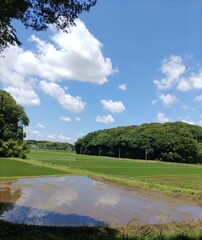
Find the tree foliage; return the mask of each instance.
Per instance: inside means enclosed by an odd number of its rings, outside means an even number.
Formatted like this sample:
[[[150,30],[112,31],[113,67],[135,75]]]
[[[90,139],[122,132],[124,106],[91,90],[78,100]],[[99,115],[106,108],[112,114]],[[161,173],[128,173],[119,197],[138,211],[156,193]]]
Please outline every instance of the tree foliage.
[[[46,150],[62,150],[71,151],[75,151],[75,149],[74,145],[64,142],[58,142],[44,141],[28,140],[26,141],[29,148],[29,149]]]
[[[26,149],[27,151],[26,145],[23,140],[25,136],[24,132],[23,131],[23,126],[28,126],[29,122],[29,120],[25,112],[23,107],[17,104],[16,103],[16,102],[10,94],[3,90],[0,90],[0,156],[3,157],[25,157]]]
[[[59,29],[65,30],[69,27],[75,24],[75,20],[79,17],[77,16],[84,11],[89,11],[91,7],[95,5],[97,0],[41,0],[1,0],[0,3],[0,52],[7,47],[9,43],[13,45],[15,44],[19,45],[21,44],[16,34],[16,30],[12,25],[12,20],[19,20],[23,23],[26,28],[31,28],[34,30],[39,31],[46,30],[49,24],[55,24],[56,28]]]
[[[75,144],[76,152],[82,154],[100,155],[107,156],[127,158],[159,160],[164,161],[185,163],[195,163],[200,162],[200,154],[202,143],[202,127],[180,122],[173,123],[163,123],[165,124],[155,123],[145,124],[138,126],[121,127],[96,131],[88,134],[84,137],[77,140]]]

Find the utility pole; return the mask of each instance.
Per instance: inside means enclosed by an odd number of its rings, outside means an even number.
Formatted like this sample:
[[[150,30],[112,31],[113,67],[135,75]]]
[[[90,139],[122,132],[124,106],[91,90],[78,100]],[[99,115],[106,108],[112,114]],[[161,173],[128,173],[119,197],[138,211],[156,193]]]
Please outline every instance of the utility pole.
[[[146,148],[145,153],[145,160],[147,160],[148,150]]]
[[[101,154],[101,147],[99,147],[99,157]]]

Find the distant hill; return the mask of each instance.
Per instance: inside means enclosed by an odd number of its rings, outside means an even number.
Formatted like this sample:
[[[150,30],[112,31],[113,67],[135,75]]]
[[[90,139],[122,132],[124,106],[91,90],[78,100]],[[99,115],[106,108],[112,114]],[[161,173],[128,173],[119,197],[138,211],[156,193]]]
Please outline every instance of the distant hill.
[[[139,159],[146,159],[185,163],[201,163],[202,155],[202,127],[181,122],[169,123],[148,123],[138,126],[132,126],[120,127],[96,131],[88,134],[82,138],[78,139],[75,144],[76,152],[83,154],[98,155],[115,157]]]
[[[75,151],[75,146],[72,144],[67,143],[63,142],[58,142],[44,141],[30,140],[25,141],[27,142],[28,148],[33,150],[33,149],[50,150],[60,150]]]

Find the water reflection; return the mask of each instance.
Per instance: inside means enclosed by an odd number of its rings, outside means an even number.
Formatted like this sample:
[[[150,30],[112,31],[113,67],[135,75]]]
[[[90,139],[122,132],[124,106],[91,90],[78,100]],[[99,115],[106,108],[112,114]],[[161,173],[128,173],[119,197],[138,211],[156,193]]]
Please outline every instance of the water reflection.
[[[75,214],[63,214],[55,212],[28,207],[22,206],[16,206],[12,211],[8,211],[4,216],[4,218],[8,221],[10,221],[16,223],[24,223],[33,225],[60,226],[105,226],[108,224],[88,216],[84,216]]]
[[[171,221],[176,221],[198,219],[202,219],[202,208],[188,201],[184,201],[178,200],[158,194],[130,191],[120,187],[118,188],[108,184],[99,182],[83,176],[70,176],[66,177],[56,177],[28,179],[22,179],[8,182],[0,181],[0,218],[13,222],[42,225],[48,225],[61,226],[68,225],[73,226],[94,225],[99,226],[108,225],[122,225],[126,224],[132,219],[137,219],[136,223],[159,223]]]
[[[5,212],[12,209],[14,206],[16,201],[20,198],[22,194],[22,190],[18,188],[12,188],[12,186],[15,181],[14,179],[12,182],[8,181],[0,182],[0,215],[1,215]]]

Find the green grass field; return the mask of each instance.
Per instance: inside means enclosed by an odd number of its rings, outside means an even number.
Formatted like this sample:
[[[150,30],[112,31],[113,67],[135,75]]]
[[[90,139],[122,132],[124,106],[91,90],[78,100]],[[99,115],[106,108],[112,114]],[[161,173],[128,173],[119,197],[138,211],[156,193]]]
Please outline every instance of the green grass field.
[[[10,178],[21,177],[41,176],[54,175],[62,175],[67,174],[67,172],[49,168],[35,165],[31,164],[15,159],[0,159],[0,178],[7,178],[12,177]]]
[[[39,161],[43,163],[54,165],[64,166],[73,169],[77,169],[86,170],[98,174],[104,174],[110,176],[126,179],[133,179],[140,180],[146,182],[162,184],[169,186],[182,188],[186,189],[190,189],[201,190],[202,184],[202,165],[189,165],[185,164],[169,163],[150,161],[133,160],[102,157],[81,155],[77,155],[73,153],[61,152],[45,152],[33,151],[29,153],[29,158]]]

